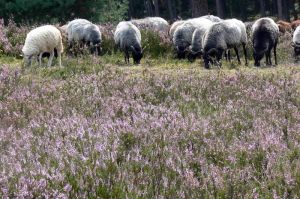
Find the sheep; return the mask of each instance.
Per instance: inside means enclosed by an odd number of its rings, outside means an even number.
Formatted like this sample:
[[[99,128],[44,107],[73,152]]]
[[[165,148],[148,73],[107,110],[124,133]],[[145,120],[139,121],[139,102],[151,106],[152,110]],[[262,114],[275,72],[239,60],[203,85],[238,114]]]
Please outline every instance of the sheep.
[[[213,22],[221,22],[222,20],[222,19],[216,16],[212,15],[206,15],[199,18],[205,18]]]
[[[130,51],[132,52],[132,56],[135,64],[139,64],[141,59],[143,56],[142,48],[141,43],[141,34],[138,28],[132,23],[128,21],[121,21],[117,26],[114,35],[114,40],[117,47],[124,51],[125,55],[125,62],[129,64],[129,55]]]
[[[224,52],[229,49],[234,48],[239,63],[241,63],[238,52],[238,46],[242,45],[244,53],[246,65],[247,65],[247,55],[246,49],[247,37],[246,28],[243,22],[239,20],[235,19],[228,19],[214,24],[208,29],[203,37],[202,43],[203,47],[203,57],[205,65],[205,68],[209,69],[209,63],[211,63],[214,56],[217,58],[217,62],[221,64],[220,61]]]
[[[292,28],[290,23],[285,21],[279,20],[277,23],[277,24],[279,28],[279,30],[281,33],[290,32],[292,31]]]
[[[300,24],[300,20],[296,20],[292,22],[291,25],[292,29],[295,30]]]
[[[195,60],[197,56],[202,55],[202,40],[203,36],[208,29],[213,25],[213,22],[204,20],[201,26],[197,27],[193,34],[192,39],[191,45],[190,47],[190,51],[188,55],[188,59],[191,61],[193,61]]]
[[[147,17],[143,19],[137,19],[131,20],[132,23],[139,28],[144,29],[151,29],[158,32],[162,32],[167,34],[169,30],[170,26],[168,22],[164,19],[160,17]]]
[[[295,56],[299,56],[300,54],[300,26],[298,26],[294,32],[293,34],[292,45],[294,48],[294,50]]]
[[[101,47],[100,47],[102,39],[102,35],[98,26],[85,19],[76,19],[68,23],[67,28],[67,34],[69,46],[69,49],[71,49],[75,43],[78,43],[82,45],[86,45],[90,46],[90,50],[93,55],[96,51],[99,56],[101,52]]]
[[[260,66],[260,60],[264,57],[262,56],[266,55],[266,61],[267,65],[272,65],[271,58],[271,51],[273,47],[274,49],[275,64],[277,65],[277,60],[276,49],[278,41],[279,34],[279,30],[278,26],[274,21],[273,19],[269,18],[264,18],[259,19],[253,24],[252,29],[252,40],[254,51],[255,66]]]
[[[182,20],[177,20],[179,21],[175,21],[171,26],[169,31],[169,35],[172,40],[175,31],[177,27],[184,23],[186,21]]]
[[[61,33],[55,26],[49,25],[45,25],[34,29],[29,32],[26,37],[24,47],[23,45],[22,51],[24,55],[25,61],[25,65],[27,66],[31,65],[33,58],[38,56],[39,58],[39,64],[41,67],[42,63],[42,57],[43,53],[48,52],[50,52],[50,56],[48,62],[48,67],[52,66],[52,61],[56,50],[58,57],[59,65],[61,68],[61,54],[63,51],[62,37]]]
[[[190,19],[184,22],[184,23],[177,27],[174,33],[173,40],[173,44],[174,44],[177,55],[177,58],[181,59],[186,57],[186,52],[188,52],[188,49],[192,42],[193,32],[194,34],[195,29],[202,26],[202,24],[207,23],[211,23],[211,21],[205,18],[199,17],[201,18],[196,18]]]

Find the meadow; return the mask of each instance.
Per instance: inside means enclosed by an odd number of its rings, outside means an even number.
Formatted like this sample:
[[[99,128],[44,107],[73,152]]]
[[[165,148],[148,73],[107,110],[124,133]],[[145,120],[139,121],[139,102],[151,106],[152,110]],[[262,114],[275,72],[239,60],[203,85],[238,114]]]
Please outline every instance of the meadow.
[[[235,59],[232,63],[224,62],[222,69],[205,70],[201,60],[191,63],[185,60],[174,60],[169,47],[158,42],[157,38],[151,34],[144,38],[145,56],[140,66],[126,65],[122,54],[114,50],[106,51],[102,57],[85,56],[76,58],[63,57],[63,67],[38,67],[36,63],[33,67],[24,68],[16,45],[7,46],[13,42],[19,44],[15,36],[7,37],[0,33],[0,41],[8,41],[2,47],[0,59],[0,198],[7,198],[298,198],[300,194],[300,100],[299,96],[300,70],[299,65],[294,63],[288,35],[282,36],[279,48],[279,66],[255,68],[251,59],[249,66],[238,65]],[[19,29],[12,25],[15,31],[25,32],[26,26]],[[106,45],[112,44],[106,40]]]

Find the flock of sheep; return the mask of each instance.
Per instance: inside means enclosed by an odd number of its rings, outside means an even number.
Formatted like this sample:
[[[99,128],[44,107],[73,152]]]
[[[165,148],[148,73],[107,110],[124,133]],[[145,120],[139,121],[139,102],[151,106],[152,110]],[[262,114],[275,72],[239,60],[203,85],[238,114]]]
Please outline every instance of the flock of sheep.
[[[230,49],[234,49],[238,62],[241,63],[238,48],[242,45],[246,64],[248,64],[247,57],[247,31],[250,29],[254,54],[255,66],[260,66],[261,59],[265,56],[267,65],[272,65],[271,56],[271,51],[274,51],[275,64],[277,64],[276,48],[278,42],[279,32],[285,28],[286,24],[280,22],[276,24],[273,19],[267,17],[258,19],[254,23],[248,24],[236,19],[228,19],[224,20],[212,15],[208,15],[197,18],[177,21],[170,26],[167,21],[159,17],[148,17],[143,19],[119,22],[114,32],[114,40],[117,47],[124,52],[126,63],[129,63],[129,58],[131,54],[135,64],[139,64],[143,56],[140,28],[150,25],[154,31],[168,32],[168,34],[173,43],[177,59],[188,58],[191,62],[198,57],[202,57],[204,61],[204,65],[207,69],[212,65],[217,65],[221,66],[221,60],[224,54],[227,60],[231,60]],[[52,66],[52,60],[55,55],[58,59],[59,66],[61,66],[61,55],[64,49],[62,39],[66,36],[68,43],[68,49],[73,49],[77,43],[82,47],[88,47],[92,54],[96,54],[100,55],[102,38],[101,32],[98,26],[87,20],[83,19],[76,19],[61,27],[57,27],[50,25],[41,26],[30,31],[27,35],[24,46],[22,50],[26,65],[30,65],[34,59],[38,59],[40,66],[42,63],[42,57],[48,54],[49,59],[48,66]],[[300,55],[300,26],[295,29],[292,42],[294,47],[295,55]]]

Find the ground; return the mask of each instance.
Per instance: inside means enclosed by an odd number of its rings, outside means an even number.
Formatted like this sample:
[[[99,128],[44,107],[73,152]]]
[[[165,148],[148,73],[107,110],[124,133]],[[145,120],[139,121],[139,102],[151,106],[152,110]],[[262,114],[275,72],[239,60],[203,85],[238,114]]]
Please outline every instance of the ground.
[[[204,70],[202,61],[192,62],[174,60],[168,56],[155,59],[145,58],[139,66],[125,65],[121,54],[97,58],[91,57],[75,59],[63,57],[63,69],[55,66],[50,68],[34,66],[27,68],[21,67],[21,60],[10,57],[0,58],[0,190],[0,197],[14,197],[97,198],[297,198],[300,194],[300,104],[299,91],[300,69],[298,65],[280,62],[279,66],[257,68],[253,67],[253,61],[247,66],[224,62],[222,69]]]

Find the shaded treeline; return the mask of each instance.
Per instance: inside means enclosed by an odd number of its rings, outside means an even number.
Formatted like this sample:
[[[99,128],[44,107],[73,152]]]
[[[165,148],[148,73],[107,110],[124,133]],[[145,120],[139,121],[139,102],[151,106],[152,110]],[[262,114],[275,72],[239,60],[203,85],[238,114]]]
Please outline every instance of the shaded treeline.
[[[0,0],[0,18],[8,19],[13,17],[16,22],[45,22],[63,22],[75,18],[84,18],[99,22],[117,22],[124,19],[137,18],[142,18],[148,16],[160,16],[172,21],[181,18],[186,18],[195,17],[207,14],[213,14],[223,18],[228,18],[235,17],[244,20],[251,20],[256,17],[265,16],[273,16],[288,21],[297,19],[300,12],[300,0],[211,0],[63,0],[59,1],[31,0]]]

